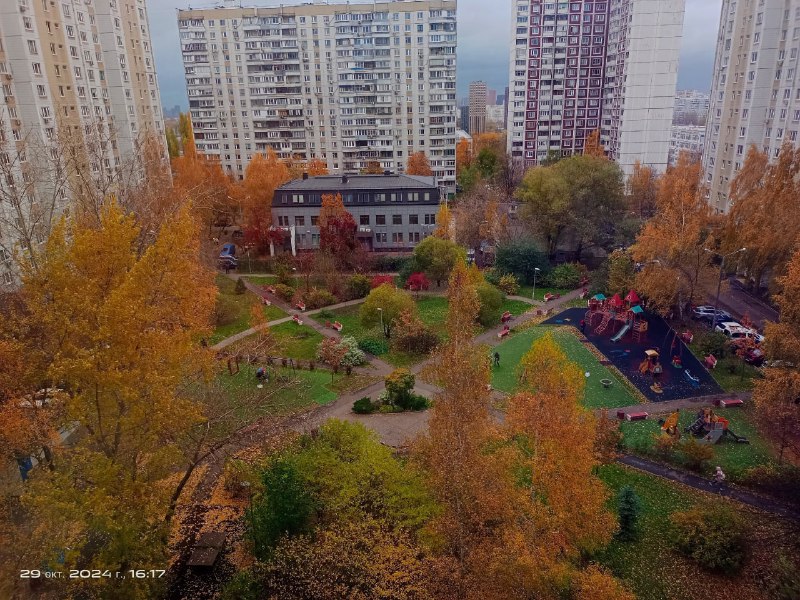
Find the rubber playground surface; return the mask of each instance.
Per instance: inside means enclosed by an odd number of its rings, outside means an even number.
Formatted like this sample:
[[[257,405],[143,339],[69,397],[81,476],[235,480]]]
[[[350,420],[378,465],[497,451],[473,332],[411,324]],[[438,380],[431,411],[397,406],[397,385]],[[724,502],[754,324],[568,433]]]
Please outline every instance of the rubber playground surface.
[[[660,316],[647,312],[643,316],[648,322],[648,330],[642,337],[640,343],[635,343],[630,332],[615,344],[611,339],[622,326],[621,322],[612,323],[604,333],[598,334],[587,325],[584,335],[631,383],[651,401],[662,401],[703,396],[722,393],[721,389],[697,358],[690,352]],[[652,390],[653,378],[649,373],[643,375],[639,370],[647,349],[655,349],[659,352],[663,371],[661,378],[662,393],[657,393]],[[570,325],[579,329],[579,324],[587,312],[587,308],[570,308],[544,322],[543,325]],[[672,356],[679,356],[683,367],[679,369],[672,366],[671,362]],[[694,384],[686,375],[687,370],[698,381]]]

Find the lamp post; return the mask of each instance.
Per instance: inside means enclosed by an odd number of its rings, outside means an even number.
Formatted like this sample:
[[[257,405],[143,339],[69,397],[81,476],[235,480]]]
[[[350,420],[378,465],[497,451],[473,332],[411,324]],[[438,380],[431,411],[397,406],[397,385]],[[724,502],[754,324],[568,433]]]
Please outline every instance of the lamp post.
[[[712,332],[714,331],[717,319],[717,313],[719,304],[719,300],[721,288],[721,283],[723,276],[723,272],[725,261],[727,258],[736,254],[747,251],[745,247],[739,249],[724,255],[721,254],[707,248],[703,248],[705,252],[712,254],[721,258],[721,260],[716,297],[714,309],[714,313],[712,317],[711,328]]]
[[[536,267],[534,269],[534,278],[533,285],[532,300],[535,300],[536,280],[536,278],[539,271],[540,273],[540,268]]]
[[[386,336],[386,332],[384,327],[383,314],[383,309],[379,307],[377,309],[379,313],[380,317],[381,328],[384,334],[384,336]]]

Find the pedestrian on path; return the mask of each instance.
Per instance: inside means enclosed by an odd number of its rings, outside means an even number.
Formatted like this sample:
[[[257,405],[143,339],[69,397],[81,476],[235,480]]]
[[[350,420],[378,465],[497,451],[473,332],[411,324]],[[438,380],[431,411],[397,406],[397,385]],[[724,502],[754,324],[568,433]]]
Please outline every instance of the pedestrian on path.
[[[585,334],[586,323],[585,320],[582,319],[580,322],[580,329],[582,334]]]
[[[494,366],[499,367],[500,365],[500,357],[499,352],[495,352],[493,357],[494,359]]]
[[[716,466],[715,472],[713,476],[713,479],[715,483],[721,486],[725,483],[726,476],[720,466]]]

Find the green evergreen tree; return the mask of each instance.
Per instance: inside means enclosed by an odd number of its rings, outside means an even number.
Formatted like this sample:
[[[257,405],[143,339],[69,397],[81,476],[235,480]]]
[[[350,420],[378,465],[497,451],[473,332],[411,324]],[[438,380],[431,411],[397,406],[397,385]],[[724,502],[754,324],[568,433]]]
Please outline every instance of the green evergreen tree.
[[[641,511],[641,501],[639,497],[630,486],[625,486],[620,489],[618,500],[618,505],[619,529],[617,535],[618,539],[625,541],[630,541],[635,540],[638,536],[638,523]]]

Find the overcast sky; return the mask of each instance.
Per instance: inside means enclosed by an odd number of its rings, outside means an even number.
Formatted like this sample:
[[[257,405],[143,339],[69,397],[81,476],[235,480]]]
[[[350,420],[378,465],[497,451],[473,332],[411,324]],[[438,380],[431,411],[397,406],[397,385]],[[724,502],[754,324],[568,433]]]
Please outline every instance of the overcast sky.
[[[511,25],[510,20],[512,0],[458,0],[458,96],[465,96],[470,80],[484,80],[501,94],[508,83],[508,61]],[[177,26],[176,8],[201,7],[222,3],[209,0],[147,0],[148,10],[163,105],[168,109],[177,104],[184,108],[187,104]],[[679,89],[709,90],[720,10],[722,0],[686,0],[686,11],[678,85]],[[244,5],[273,6],[281,4],[281,0],[244,0]],[[283,4],[290,4],[293,0],[283,0]]]

